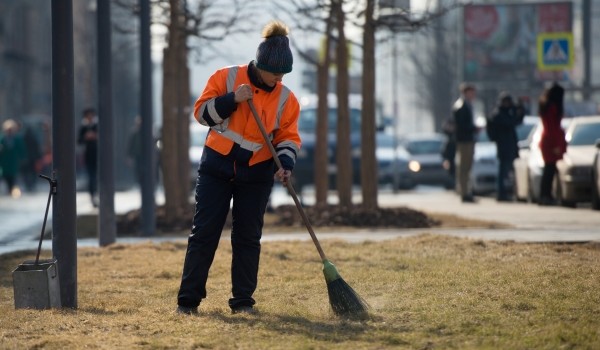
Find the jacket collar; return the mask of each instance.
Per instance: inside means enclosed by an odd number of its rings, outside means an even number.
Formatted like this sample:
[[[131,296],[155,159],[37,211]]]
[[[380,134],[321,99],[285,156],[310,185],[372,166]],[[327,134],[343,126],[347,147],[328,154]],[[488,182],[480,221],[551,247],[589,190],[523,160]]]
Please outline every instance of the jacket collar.
[[[276,85],[272,87],[269,86],[263,83],[259,77],[259,74],[258,69],[255,64],[254,60],[249,63],[248,68],[248,76],[252,84],[262,90],[266,91],[270,93],[271,92],[275,89]]]

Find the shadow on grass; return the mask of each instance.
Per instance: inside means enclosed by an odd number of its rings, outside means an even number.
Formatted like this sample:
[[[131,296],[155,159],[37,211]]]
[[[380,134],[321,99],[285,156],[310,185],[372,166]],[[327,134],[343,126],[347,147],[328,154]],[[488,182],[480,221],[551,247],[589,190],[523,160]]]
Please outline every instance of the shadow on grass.
[[[229,324],[245,325],[251,327],[263,327],[277,333],[284,334],[295,334],[319,341],[338,343],[340,342],[364,340],[364,335],[368,333],[369,339],[377,341],[377,327],[373,322],[381,321],[381,317],[376,316],[372,316],[367,319],[359,320],[332,317],[331,321],[315,321],[305,317],[288,315],[281,315],[269,313],[261,313],[256,316],[245,316],[223,314],[222,312],[215,311],[207,314],[208,316]],[[386,335],[379,341],[390,344],[388,335]],[[397,328],[398,332],[407,332],[407,329]],[[396,339],[393,343],[398,344]]]

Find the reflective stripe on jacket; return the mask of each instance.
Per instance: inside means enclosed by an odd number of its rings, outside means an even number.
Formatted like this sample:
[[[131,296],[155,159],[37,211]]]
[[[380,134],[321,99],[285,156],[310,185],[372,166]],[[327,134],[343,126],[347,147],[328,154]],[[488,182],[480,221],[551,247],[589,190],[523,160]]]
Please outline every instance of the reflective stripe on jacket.
[[[298,129],[299,104],[294,94],[286,87],[279,82],[271,92],[257,88],[252,84],[248,75],[248,64],[223,68],[215,72],[210,78],[202,94],[195,103],[194,114],[197,121],[204,125],[210,126],[211,130],[206,141],[206,146],[223,155],[229,155],[235,143],[244,150],[252,152],[249,162],[250,166],[273,158],[255,121],[251,111],[247,103],[239,103],[229,116],[221,115],[217,109],[215,101],[219,98],[227,98],[227,94],[233,93],[240,84],[249,84],[253,91],[253,102],[267,132],[277,152],[279,158],[290,157],[292,169],[301,144]]]

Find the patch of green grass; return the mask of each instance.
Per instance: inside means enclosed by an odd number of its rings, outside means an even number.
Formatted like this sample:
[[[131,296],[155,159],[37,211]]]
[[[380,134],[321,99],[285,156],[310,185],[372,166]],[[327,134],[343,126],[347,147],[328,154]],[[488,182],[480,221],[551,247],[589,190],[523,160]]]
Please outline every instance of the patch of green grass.
[[[85,248],[78,251],[78,310],[15,310],[10,272],[24,260],[34,256],[33,252],[0,256],[0,348],[36,348],[53,349],[76,348],[214,349],[522,349],[595,349],[600,342],[600,248],[597,244],[565,245],[478,241],[441,236],[425,235],[383,242],[354,244],[338,241],[323,241],[323,247],[343,277],[371,306],[371,316],[364,320],[339,319],[329,309],[326,287],[318,255],[310,242],[273,242],[263,244],[258,290],[255,294],[259,315],[232,315],[227,305],[231,287],[230,274],[231,249],[227,241],[221,242],[208,281],[208,298],[201,304],[199,316],[182,316],[174,313],[185,249],[185,243],[116,245],[106,248]]]

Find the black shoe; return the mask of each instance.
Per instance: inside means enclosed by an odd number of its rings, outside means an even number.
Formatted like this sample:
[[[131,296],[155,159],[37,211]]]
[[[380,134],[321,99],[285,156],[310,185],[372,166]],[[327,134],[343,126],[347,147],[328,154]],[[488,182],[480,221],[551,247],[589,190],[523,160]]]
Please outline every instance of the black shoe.
[[[256,314],[259,312],[256,310],[251,306],[238,306],[240,307],[232,308],[232,313],[235,314],[243,313],[248,314]]]
[[[176,310],[177,313],[180,314],[190,315],[194,315],[198,314],[198,307],[187,307],[179,305]]]
[[[548,197],[541,197],[538,201],[538,205],[543,206],[553,206],[557,204],[556,200],[552,198]]]
[[[476,202],[475,198],[471,195],[467,195],[469,196],[463,196],[462,198],[462,202],[465,203],[476,203]]]

